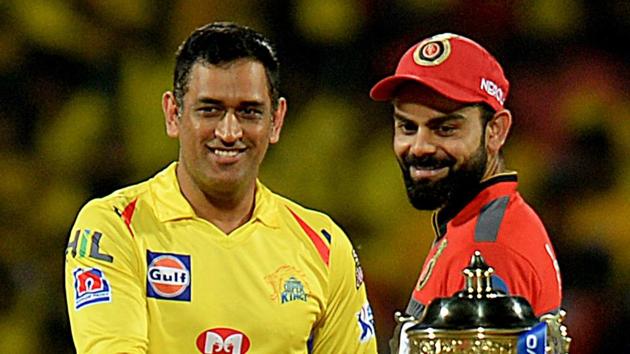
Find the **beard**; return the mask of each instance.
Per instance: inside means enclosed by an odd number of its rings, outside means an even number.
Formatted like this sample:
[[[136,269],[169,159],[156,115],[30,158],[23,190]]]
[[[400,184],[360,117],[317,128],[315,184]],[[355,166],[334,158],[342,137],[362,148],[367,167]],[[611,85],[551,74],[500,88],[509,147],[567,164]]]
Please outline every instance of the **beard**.
[[[409,155],[399,162],[402,171],[408,197],[411,204],[418,210],[434,210],[459,201],[464,200],[477,193],[478,187],[485,172],[487,163],[487,155],[483,141],[478,148],[461,166],[455,168],[455,159],[448,157],[444,159],[438,159],[432,156],[428,156],[420,158]],[[436,168],[449,167],[448,175],[438,180],[413,180],[410,175],[410,166],[417,166],[423,168]]]

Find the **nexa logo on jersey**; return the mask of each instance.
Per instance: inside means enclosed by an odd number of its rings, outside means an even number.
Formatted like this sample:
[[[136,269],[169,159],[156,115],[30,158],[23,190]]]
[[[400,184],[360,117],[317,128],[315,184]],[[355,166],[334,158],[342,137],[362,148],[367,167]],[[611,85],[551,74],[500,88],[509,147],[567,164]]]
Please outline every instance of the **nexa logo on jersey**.
[[[197,338],[196,345],[200,352],[204,354],[246,354],[250,347],[250,340],[243,332],[229,328],[214,328],[202,332]]]
[[[147,297],[159,299],[185,301],[190,301],[191,297],[191,266],[190,255],[182,255],[167,253],[155,253],[147,250]]]

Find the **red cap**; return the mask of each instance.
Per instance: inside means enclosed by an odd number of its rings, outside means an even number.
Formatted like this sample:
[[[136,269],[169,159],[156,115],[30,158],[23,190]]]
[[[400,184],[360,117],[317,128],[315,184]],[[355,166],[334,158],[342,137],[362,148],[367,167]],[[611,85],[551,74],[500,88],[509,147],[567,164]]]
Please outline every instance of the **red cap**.
[[[426,39],[410,48],[401,58],[394,75],[385,78],[378,82],[370,91],[370,97],[377,101],[391,100],[401,82],[414,81],[427,86],[448,98],[462,103],[474,103],[485,102],[498,111],[502,109],[509,90],[509,83],[504,75],[503,70],[495,58],[487,51],[477,43],[465,37],[449,33],[444,33]]]

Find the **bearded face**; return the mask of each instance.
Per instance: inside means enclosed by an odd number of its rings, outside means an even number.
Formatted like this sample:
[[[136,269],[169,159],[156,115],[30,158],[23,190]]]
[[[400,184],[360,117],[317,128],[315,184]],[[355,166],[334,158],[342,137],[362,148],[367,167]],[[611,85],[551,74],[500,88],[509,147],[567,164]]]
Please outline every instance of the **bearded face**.
[[[451,201],[464,198],[477,188],[484,175],[486,169],[487,157],[483,138],[477,149],[465,160],[458,164],[455,158],[448,156],[444,158],[438,158],[433,155],[418,157],[410,154],[399,160],[408,197],[410,202],[417,210],[434,210],[445,206]],[[413,179],[411,173],[412,169],[431,170],[438,170],[446,167],[447,175],[438,179]]]
[[[438,99],[433,96],[427,96],[427,91],[418,85],[407,85],[402,88],[394,102],[394,127],[393,148],[402,171],[409,200],[415,208],[422,210],[434,210],[465,199],[478,191],[479,184],[487,172],[489,158],[486,137],[489,119],[478,105],[464,105],[442,98]]]

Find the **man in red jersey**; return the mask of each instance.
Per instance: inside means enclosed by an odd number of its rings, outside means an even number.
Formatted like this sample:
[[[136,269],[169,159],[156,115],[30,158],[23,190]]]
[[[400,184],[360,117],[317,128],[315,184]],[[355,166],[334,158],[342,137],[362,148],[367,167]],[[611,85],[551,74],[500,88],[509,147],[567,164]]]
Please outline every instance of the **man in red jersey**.
[[[561,304],[561,279],[554,251],[542,222],[517,191],[517,174],[507,169],[501,152],[512,123],[512,115],[504,106],[509,90],[509,84],[500,65],[492,55],[472,40],[455,34],[445,33],[428,38],[412,46],[401,58],[394,75],[384,78],[373,87],[370,93],[372,100],[392,102],[394,127],[393,147],[402,171],[409,199],[414,207],[421,210],[434,210],[433,223],[436,239],[426,259],[405,313],[417,318],[433,298],[450,296],[464,287],[462,273],[475,250],[479,250],[496,271],[493,280],[494,286],[511,295],[523,296],[530,302],[537,316],[558,310]]]

